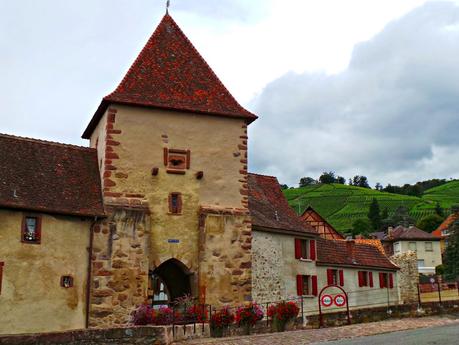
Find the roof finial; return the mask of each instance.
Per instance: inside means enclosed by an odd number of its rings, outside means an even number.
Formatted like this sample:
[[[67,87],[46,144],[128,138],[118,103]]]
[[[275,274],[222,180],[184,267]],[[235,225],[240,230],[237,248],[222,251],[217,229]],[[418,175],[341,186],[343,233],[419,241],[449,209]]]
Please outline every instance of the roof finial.
[[[166,14],[168,14],[168,10],[170,6],[170,0],[167,0],[166,3]]]

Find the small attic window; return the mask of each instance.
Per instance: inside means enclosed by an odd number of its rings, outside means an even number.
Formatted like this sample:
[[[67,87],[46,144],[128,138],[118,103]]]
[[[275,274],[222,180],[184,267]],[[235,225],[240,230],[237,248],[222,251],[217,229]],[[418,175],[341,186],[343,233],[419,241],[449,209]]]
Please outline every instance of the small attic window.
[[[62,276],[61,279],[60,283],[61,287],[68,288],[69,288],[73,287],[74,283],[74,280],[72,276],[68,275],[64,276]]]
[[[186,170],[190,168],[190,150],[172,149],[164,148],[164,163],[167,168],[167,172],[170,173],[180,174],[184,174]]]
[[[37,216],[30,216],[26,215],[23,219],[22,225],[21,236],[21,240],[23,243],[36,244],[40,244],[41,240],[41,217]]]

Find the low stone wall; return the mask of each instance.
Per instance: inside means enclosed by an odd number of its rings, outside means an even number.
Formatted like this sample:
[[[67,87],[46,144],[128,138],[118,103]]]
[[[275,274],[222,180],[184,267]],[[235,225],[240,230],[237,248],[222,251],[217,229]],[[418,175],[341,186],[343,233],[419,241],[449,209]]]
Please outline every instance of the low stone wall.
[[[351,323],[354,324],[380,321],[391,318],[418,317],[420,316],[435,315],[452,312],[459,312],[459,300],[454,301],[444,301],[441,305],[436,302],[422,303],[421,309],[418,309],[417,303],[413,304],[407,304],[392,306],[388,309],[387,307],[382,307],[352,310],[350,311]],[[329,327],[345,325],[347,324],[347,316],[345,311],[343,312],[327,313],[323,315],[323,322],[325,327]],[[319,315],[306,316],[306,328],[319,328]]]
[[[58,345],[62,344],[71,345],[81,345],[106,344],[129,345],[133,344],[146,345],[166,345],[172,343],[172,332],[171,327],[164,327],[143,326],[139,327],[114,328],[108,329],[89,329],[60,332],[32,334],[12,335],[0,335],[0,345]]]

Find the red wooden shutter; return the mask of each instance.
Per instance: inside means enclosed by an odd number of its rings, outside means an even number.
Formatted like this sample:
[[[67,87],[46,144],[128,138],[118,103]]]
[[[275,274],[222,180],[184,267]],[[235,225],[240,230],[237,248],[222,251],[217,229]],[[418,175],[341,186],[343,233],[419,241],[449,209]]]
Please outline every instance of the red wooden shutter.
[[[300,259],[301,257],[301,240],[299,239],[295,239],[295,257],[296,259]]]
[[[362,271],[358,271],[358,281],[359,287],[363,287],[364,285],[363,279],[364,280],[363,276],[364,272]]]
[[[381,273],[379,273],[379,278],[380,288],[384,288],[385,286],[385,280],[384,273],[379,272]]]
[[[310,240],[310,259],[314,261],[316,260],[316,241],[314,240]]]
[[[312,295],[317,296],[318,292],[317,276],[315,275],[313,276],[311,276],[312,290]]]
[[[299,296],[303,295],[303,276],[301,275],[297,275],[296,279],[297,281],[297,295]]]
[[[394,286],[393,278],[393,274],[391,273],[389,273],[389,288],[393,288]]]
[[[328,285],[332,285],[333,283],[333,270],[331,269],[327,269],[327,283]]]
[[[370,287],[373,287],[373,276],[372,272],[368,272],[369,284]]]
[[[339,270],[339,284],[340,286],[344,286],[344,272],[343,270]]]

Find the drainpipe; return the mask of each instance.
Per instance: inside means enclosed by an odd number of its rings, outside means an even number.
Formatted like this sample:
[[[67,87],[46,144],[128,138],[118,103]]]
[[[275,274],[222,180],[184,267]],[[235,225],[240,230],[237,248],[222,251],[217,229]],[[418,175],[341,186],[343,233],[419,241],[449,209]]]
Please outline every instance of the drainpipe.
[[[89,318],[90,302],[90,298],[92,278],[91,279],[92,273],[92,255],[93,251],[94,231],[94,227],[96,224],[98,219],[97,216],[95,216],[90,228],[90,239],[88,251],[88,264],[87,273],[86,296],[86,300],[85,323],[85,328],[89,328]]]

